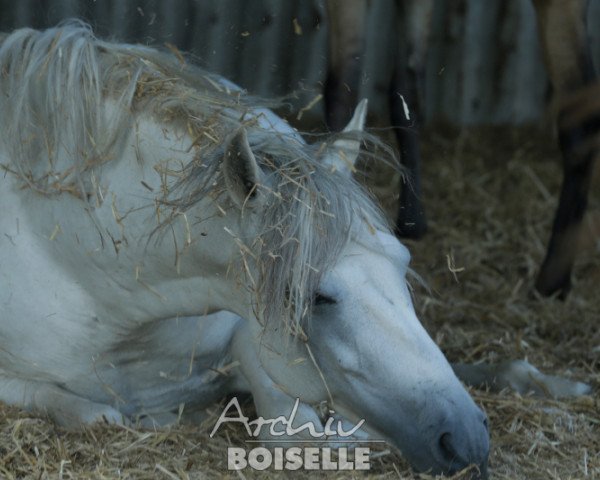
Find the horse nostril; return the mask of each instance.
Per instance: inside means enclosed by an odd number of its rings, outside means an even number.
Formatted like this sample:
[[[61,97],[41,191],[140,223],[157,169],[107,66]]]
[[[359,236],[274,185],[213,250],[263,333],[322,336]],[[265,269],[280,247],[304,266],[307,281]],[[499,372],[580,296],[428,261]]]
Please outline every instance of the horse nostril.
[[[487,453],[484,458],[479,459],[477,454],[472,458],[473,452],[469,453],[464,451],[464,445],[461,446],[460,440],[456,443],[456,439],[451,433],[447,432],[442,434],[439,440],[439,446],[445,462],[447,466],[445,472],[448,474],[453,474],[465,468],[470,467],[469,471],[464,478],[472,480],[482,480],[488,478],[487,467]],[[487,418],[484,418],[483,423],[487,431]]]
[[[452,435],[449,433],[443,433],[440,438],[439,444],[442,452],[444,455],[445,459],[451,462],[456,459],[457,453],[453,444],[452,439]]]

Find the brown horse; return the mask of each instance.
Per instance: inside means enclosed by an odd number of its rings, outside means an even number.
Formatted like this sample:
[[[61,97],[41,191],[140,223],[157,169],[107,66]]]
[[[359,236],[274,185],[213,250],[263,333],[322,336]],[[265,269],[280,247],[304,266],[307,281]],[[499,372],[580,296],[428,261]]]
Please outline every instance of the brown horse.
[[[402,0],[395,3],[395,13],[398,27],[397,32],[405,32],[402,36],[396,34],[390,42],[394,60],[388,82],[388,97],[391,118],[405,171],[405,182],[400,192],[400,205],[395,231],[400,237],[419,238],[425,233],[426,225],[424,210],[421,201],[419,136],[420,86],[424,81],[424,77],[433,0]],[[358,100],[358,90],[366,33],[367,0],[327,0],[327,10],[329,21],[329,67],[325,85],[326,122],[331,130],[340,130],[344,126]]]
[[[587,102],[572,96],[594,81],[595,76],[586,37],[585,18],[588,0],[532,0],[536,13],[545,63],[552,85],[560,145],[562,153],[564,179],[547,253],[536,282],[536,288],[543,295],[557,294],[564,296],[570,288],[572,268],[586,208],[594,157],[598,155],[598,148],[579,148],[600,130],[600,120],[597,113],[576,114]],[[398,35],[390,41],[395,60],[389,80],[388,96],[391,118],[399,145],[401,158],[407,173],[400,197],[400,208],[396,223],[396,232],[403,237],[419,237],[426,231],[426,223],[421,198],[418,137],[419,89],[424,72],[433,0],[396,0],[397,32],[403,32],[402,38]],[[368,6],[367,0],[328,0],[330,51],[329,69],[325,87],[327,122],[331,129],[338,130],[345,124],[357,101],[359,79],[366,32],[365,20]]]
[[[564,296],[570,288],[572,267],[586,209],[594,158],[598,156],[598,148],[587,149],[580,147],[600,130],[600,120],[597,115],[580,115],[576,113],[585,103],[580,101],[581,93],[596,79],[586,35],[585,16],[589,0],[534,0],[545,64],[553,87],[557,110],[557,124],[563,160],[563,183],[547,253],[536,282],[536,287],[544,296],[558,292]]]

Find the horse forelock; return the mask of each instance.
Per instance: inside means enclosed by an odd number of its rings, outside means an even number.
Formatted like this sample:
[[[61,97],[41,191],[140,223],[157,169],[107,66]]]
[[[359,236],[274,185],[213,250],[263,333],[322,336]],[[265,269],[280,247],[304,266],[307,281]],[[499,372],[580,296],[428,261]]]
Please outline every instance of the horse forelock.
[[[271,144],[263,147],[281,163],[273,173],[273,179],[266,191],[268,205],[260,215],[259,234],[254,242],[254,250],[257,254],[260,275],[257,289],[260,309],[267,321],[284,320],[289,328],[299,333],[311,318],[312,306],[323,273],[333,266],[344,247],[353,237],[364,221],[370,223],[373,228],[387,230],[386,223],[378,209],[366,193],[351,177],[333,172],[321,163],[314,146],[297,146],[285,152]]]
[[[90,198],[86,174],[98,165],[118,157],[121,140],[138,114],[150,114],[163,123],[180,124],[195,142],[201,143],[201,158],[197,155],[183,169],[180,182],[165,194],[163,202],[176,212],[183,212],[222,189],[221,160],[232,130],[245,127],[254,152],[270,183],[259,187],[266,199],[260,210],[253,215],[255,238],[242,239],[245,245],[242,253],[251,252],[250,260],[258,274],[253,285],[257,300],[257,316],[266,321],[282,321],[291,329],[298,330],[310,317],[312,302],[322,274],[331,267],[360,224],[365,222],[375,229],[389,231],[387,223],[368,193],[352,178],[332,171],[320,162],[329,140],[320,145],[303,143],[295,136],[262,127],[256,118],[244,116],[258,105],[241,91],[232,90],[217,77],[195,67],[181,64],[176,57],[145,47],[109,43],[96,39],[89,28],[80,22],[71,22],[42,32],[26,29],[15,31],[0,44],[0,73],[2,77],[0,115],[11,120],[0,136],[12,163],[8,168],[31,186],[44,193],[77,191]],[[53,159],[61,144],[77,145],[71,156],[71,168],[62,173],[54,171]],[[107,118],[104,104],[107,97],[116,102],[115,114]]]

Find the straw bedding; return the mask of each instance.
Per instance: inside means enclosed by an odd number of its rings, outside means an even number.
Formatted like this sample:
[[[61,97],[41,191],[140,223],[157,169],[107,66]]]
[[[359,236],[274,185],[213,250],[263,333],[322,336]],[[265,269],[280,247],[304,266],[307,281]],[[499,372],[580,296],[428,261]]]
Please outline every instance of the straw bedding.
[[[415,284],[415,306],[421,319],[451,361],[491,361],[526,358],[543,371],[572,377],[591,383],[596,393],[600,380],[598,361],[600,353],[600,299],[597,288],[600,278],[600,243],[592,235],[580,252],[574,274],[574,290],[565,302],[537,297],[532,288],[551,225],[560,178],[559,161],[553,140],[534,130],[477,129],[454,132],[432,129],[424,135],[424,191],[430,230],[424,240],[407,242],[413,256],[412,266],[428,283],[429,291]],[[244,444],[244,430],[227,425],[212,440],[208,435],[216,417],[200,426],[180,426],[158,432],[99,426],[78,433],[66,432],[42,419],[3,405],[0,409],[0,478],[165,478],[286,478],[286,473],[244,471],[242,475],[226,472],[226,446]],[[491,479],[600,478],[600,400],[595,396],[561,402],[522,397],[510,392],[495,394],[472,390],[475,400],[485,408],[490,420],[492,447],[490,458]],[[399,456],[384,450],[372,457],[370,478],[417,478]],[[385,205],[392,212],[395,201],[389,171],[370,178],[374,189]],[[349,473],[336,473],[331,478],[348,478]],[[597,197],[592,199],[592,209],[600,205]],[[308,479],[315,474],[297,474]],[[221,413],[217,405],[214,415]]]

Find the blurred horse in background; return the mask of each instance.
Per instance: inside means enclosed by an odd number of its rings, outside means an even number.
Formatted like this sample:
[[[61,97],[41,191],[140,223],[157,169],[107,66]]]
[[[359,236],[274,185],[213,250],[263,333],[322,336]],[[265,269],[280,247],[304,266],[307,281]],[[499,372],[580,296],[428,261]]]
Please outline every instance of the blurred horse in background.
[[[419,238],[426,232],[426,219],[421,194],[419,131],[427,53],[434,0],[403,0],[395,2],[394,7],[397,28],[389,43],[393,59],[388,80],[387,98],[389,104],[390,122],[393,126],[402,163],[405,168],[404,179],[400,192],[398,216],[395,223],[395,232],[402,238]],[[358,99],[367,31],[368,0],[328,0],[326,4],[329,22],[329,63],[324,89],[327,126],[334,131],[339,131],[343,127]]]
[[[535,283],[536,289],[543,295],[566,295],[571,285],[571,272],[586,210],[594,159],[599,155],[598,145],[583,149],[581,145],[590,143],[600,130],[600,120],[597,112],[575,113],[582,106],[581,95],[572,98],[596,79],[587,38],[585,19],[589,0],[532,0],[536,15],[544,60],[553,90],[556,123],[563,162],[563,184],[546,255]],[[391,123],[395,132],[402,162],[406,169],[405,179],[400,192],[399,211],[395,226],[398,236],[418,238],[426,232],[426,220],[421,197],[420,162],[418,138],[428,41],[434,0],[397,0],[394,5],[397,29],[389,44],[394,54],[389,81],[388,97]],[[327,8],[330,22],[329,35],[329,68],[325,86],[326,121],[331,130],[339,130],[345,123],[358,99],[360,78],[365,47],[368,0],[327,0]]]
[[[586,36],[585,19],[588,0],[533,0],[545,62],[553,89],[559,140],[562,153],[564,180],[547,253],[536,282],[536,289],[544,295],[558,294],[565,295],[570,287],[571,272],[583,224],[594,158],[599,155],[600,105],[597,99],[598,87],[585,87],[593,84],[595,77]],[[422,201],[420,174],[419,131],[428,40],[434,0],[397,0],[394,4],[397,28],[389,43],[394,59],[388,80],[388,98],[391,124],[395,133],[405,174],[404,183],[401,187],[395,230],[399,236],[418,238],[426,232],[426,220]],[[369,2],[365,0],[327,0],[329,20],[329,67],[324,89],[327,123],[330,129],[337,130],[343,126],[358,98],[364,53]],[[543,396],[558,397],[589,393],[589,386],[557,377],[544,375],[526,361],[509,361],[494,365],[480,364],[476,365],[456,364],[452,366],[460,379],[473,386],[487,386],[497,390],[507,387],[523,393],[531,391]]]

